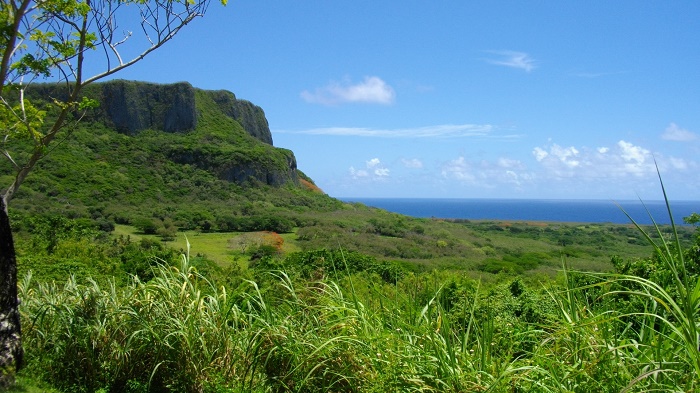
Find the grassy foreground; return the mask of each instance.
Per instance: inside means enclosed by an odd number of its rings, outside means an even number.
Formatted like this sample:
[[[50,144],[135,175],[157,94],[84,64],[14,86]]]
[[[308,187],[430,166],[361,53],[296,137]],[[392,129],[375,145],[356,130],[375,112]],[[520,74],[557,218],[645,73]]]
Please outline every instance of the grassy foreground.
[[[197,247],[192,256],[187,242],[180,259],[156,237],[118,224],[113,235],[95,231],[90,222],[54,216],[28,218],[19,225],[23,340],[27,363],[15,392],[53,391],[79,393],[212,392],[641,392],[658,391],[691,392],[700,390],[700,233],[687,228],[604,226],[416,220],[381,212],[371,216],[360,206],[346,206],[331,216],[281,235],[270,231],[225,233],[185,232]],[[620,251],[626,258],[610,257],[609,251]],[[326,249],[332,243],[344,245],[342,249]],[[688,221],[700,224],[700,215]]]
[[[456,392],[479,391],[504,392],[559,392],[696,391],[700,386],[700,374],[697,331],[700,284],[674,245],[662,241],[656,248],[657,267],[666,267],[667,285],[630,273],[630,266],[620,264],[619,274],[587,274],[564,271],[561,282],[532,287],[515,278],[483,289],[478,282],[448,271],[406,275],[391,282],[365,271],[348,274],[343,258],[331,262],[334,269],[316,269],[304,278],[295,270],[258,270],[252,279],[243,279],[227,287],[215,285],[191,266],[186,254],[177,267],[161,265],[154,269],[154,278],[145,283],[134,278],[126,285],[79,284],[72,278],[62,285],[34,282],[29,275],[21,283],[25,345],[29,358],[29,373],[67,392]]]

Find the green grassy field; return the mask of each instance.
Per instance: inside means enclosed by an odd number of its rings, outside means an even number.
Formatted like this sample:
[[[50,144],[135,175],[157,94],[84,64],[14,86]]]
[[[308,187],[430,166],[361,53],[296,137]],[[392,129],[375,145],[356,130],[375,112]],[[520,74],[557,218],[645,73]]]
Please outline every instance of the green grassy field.
[[[165,241],[164,244],[178,250],[183,250],[187,249],[187,241],[191,246],[191,253],[195,255],[199,254],[205,256],[218,264],[225,265],[232,263],[233,259],[236,254],[230,243],[232,239],[243,234],[239,233],[203,233],[196,231],[178,231],[174,240]],[[136,227],[124,225],[116,225],[113,234],[115,236],[129,236],[135,241],[145,238],[161,241],[157,235],[147,235],[139,232]]]
[[[360,251],[384,260],[402,260],[424,269],[441,268],[460,270],[478,270],[487,261],[506,258],[516,262],[525,257],[538,258],[537,266],[527,270],[527,274],[553,276],[560,268],[564,258],[572,268],[588,271],[609,271],[612,267],[609,259],[615,255],[623,255],[628,258],[642,258],[648,256],[648,247],[638,237],[635,230],[628,225],[608,224],[594,224],[478,221],[463,223],[456,223],[430,220],[403,218],[407,223],[415,222],[424,229],[421,235],[390,236],[357,231],[355,226],[363,216],[372,217],[363,211],[358,217],[345,216],[345,223],[336,217],[334,226],[327,226],[329,232],[333,232],[335,238],[323,238],[327,242],[318,246],[333,248],[341,247]],[[189,240],[192,255],[204,257],[224,267],[236,261],[245,267],[250,258],[245,249],[261,241],[256,237],[263,233],[231,232],[206,232],[189,230],[177,232],[175,238],[163,243],[177,250],[184,250]],[[279,235],[284,241],[281,248],[283,254],[312,249],[318,243],[300,238],[299,229]],[[145,235],[133,226],[116,225],[112,236],[127,236],[136,241],[145,238],[155,240],[161,240],[157,235]],[[423,251],[431,248],[436,250],[434,254],[421,258],[402,257],[396,253],[395,249],[415,250],[423,246]],[[345,246],[356,244],[355,248]]]
[[[250,232],[241,232],[209,233],[192,230],[188,231],[178,231],[174,239],[162,242],[167,246],[181,251],[186,250],[189,241],[191,254],[205,257],[223,267],[229,266],[233,261],[247,263],[250,257],[245,254],[244,249],[246,243],[254,243],[255,239],[244,239],[252,237]],[[112,235],[116,237],[120,236],[129,237],[134,241],[146,239],[161,241],[160,236],[143,234],[137,228],[127,225],[116,225]],[[285,253],[295,252],[301,250],[295,241],[295,232],[280,235],[284,240],[281,251]]]

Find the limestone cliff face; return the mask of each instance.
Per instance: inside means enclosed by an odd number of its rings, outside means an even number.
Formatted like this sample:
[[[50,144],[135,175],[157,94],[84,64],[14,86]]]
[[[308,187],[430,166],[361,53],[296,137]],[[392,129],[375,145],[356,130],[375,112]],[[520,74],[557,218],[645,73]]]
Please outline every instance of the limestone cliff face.
[[[292,151],[278,148],[263,155],[257,155],[240,153],[225,155],[208,149],[198,148],[176,148],[168,153],[171,160],[181,164],[193,165],[213,173],[220,179],[243,185],[259,183],[274,186],[280,186],[288,184],[300,185],[296,159]]]
[[[100,107],[104,111],[105,117],[114,127],[117,131],[133,135],[142,130],[151,128],[171,132],[180,132],[194,129],[197,124],[194,90],[191,85],[184,83],[168,85],[161,85],[120,81],[114,81],[98,85]]]
[[[243,183],[254,179],[259,182],[275,186],[279,186],[291,183],[299,185],[299,178],[297,172],[297,165],[295,157],[291,151],[287,151],[285,158],[284,165],[278,165],[276,170],[267,170],[261,171],[259,166],[242,164],[233,162],[228,165],[221,168],[219,175],[222,179],[238,183]]]
[[[197,125],[199,115],[196,108],[196,89],[186,82],[171,84],[157,84],[119,80],[92,85],[86,88],[86,95],[96,98],[100,103],[101,117],[120,132],[133,135],[145,129],[154,129],[169,132],[185,132],[194,129]],[[233,93],[226,91],[205,91],[219,107],[223,113],[237,121],[250,135],[263,142],[272,145],[272,136],[263,109],[245,100],[238,100]]]
[[[169,140],[167,135],[163,136],[162,148],[153,154],[164,155],[173,162],[196,166],[215,174],[221,179],[245,185],[259,183],[275,186],[290,184],[300,185],[296,160],[292,151],[274,147],[268,123],[261,108],[245,100],[238,100],[233,93],[226,91],[208,91],[196,89],[186,82],[167,85],[119,80],[88,85],[83,91],[84,95],[97,100],[100,105],[98,109],[90,112],[84,120],[103,123],[116,131],[135,137],[142,131],[147,129],[175,133],[184,138]],[[32,91],[33,99],[45,100],[52,97],[61,98],[61,86],[53,84],[35,85]],[[200,130],[197,125],[204,115],[215,120]],[[220,121],[225,117],[235,120],[252,139],[242,135],[242,130],[230,121]],[[217,137],[207,137],[208,132],[215,133]]]
[[[272,136],[270,131],[268,122],[262,109],[248,101],[237,99],[233,93],[223,90],[216,91],[206,91],[217,104],[224,114],[238,121],[245,130],[252,136],[262,141],[271,145],[273,144]]]

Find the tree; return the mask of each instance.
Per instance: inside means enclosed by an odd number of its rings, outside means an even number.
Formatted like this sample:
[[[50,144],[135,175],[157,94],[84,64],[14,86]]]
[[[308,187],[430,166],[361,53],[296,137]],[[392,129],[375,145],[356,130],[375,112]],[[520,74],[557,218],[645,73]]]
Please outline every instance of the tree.
[[[0,50],[2,54],[0,68],[0,152],[13,168],[13,179],[0,194],[0,387],[14,383],[14,374],[22,365],[23,356],[20,321],[18,309],[16,257],[8,212],[9,203],[35,165],[53,148],[52,142],[68,136],[72,128],[88,110],[99,104],[81,96],[82,87],[114,74],[138,62],[173,38],[182,28],[198,17],[203,16],[211,0],[1,0],[0,5]],[[37,81],[55,82],[59,90],[56,97],[46,97],[48,104],[29,100],[24,93]],[[90,75],[86,64],[101,71]],[[227,0],[219,0],[225,5]]]

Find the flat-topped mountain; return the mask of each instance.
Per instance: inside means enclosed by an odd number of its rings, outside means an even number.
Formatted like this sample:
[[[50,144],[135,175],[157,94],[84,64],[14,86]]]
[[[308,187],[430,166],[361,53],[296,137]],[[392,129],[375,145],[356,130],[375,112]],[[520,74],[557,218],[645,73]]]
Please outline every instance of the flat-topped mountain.
[[[48,152],[22,186],[12,203],[11,210],[17,213],[42,214],[53,212],[72,217],[104,218],[112,222],[129,223],[142,216],[163,221],[172,220],[178,227],[217,230],[276,228],[276,221],[264,222],[264,217],[280,218],[289,209],[320,209],[329,205],[336,206],[340,203],[325,195],[298,169],[294,152],[274,146],[264,110],[250,102],[238,99],[233,93],[221,90],[209,91],[196,88],[187,83],[161,84],[116,80],[87,86],[82,94],[99,102],[99,107],[84,114],[78,122],[70,122],[59,138],[50,145]],[[31,87],[26,96],[38,107],[62,95],[60,85],[40,84]],[[6,160],[0,163],[0,180],[5,184],[11,184],[12,170]],[[241,221],[242,217],[256,217],[255,225]]]
[[[135,137],[146,131],[160,131],[171,134],[178,134],[175,139],[188,135],[210,134],[199,143],[181,144],[169,143],[164,152],[168,158],[178,163],[192,165],[216,174],[221,179],[241,184],[252,180],[274,186],[299,183],[294,153],[288,150],[272,148],[273,142],[268,123],[262,108],[248,101],[239,99],[231,92],[222,90],[208,91],[195,88],[190,83],[160,84],[120,80],[88,85],[83,91],[84,95],[99,102],[101,106],[89,112],[83,120],[83,124],[98,124],[123,134]],[[34,85],[28,95],[36,100],[49,99],[59,94],[55,84]],[[265,150],[266,154],[255,154],[259,150]],[[250,148],[249,154],[241,152]],[[216,142],[210,138],[217,135]],[[211,119],[215,119],[216,124],[212,124]],[[258,146],[258,142],[267,146]]]

